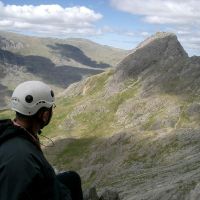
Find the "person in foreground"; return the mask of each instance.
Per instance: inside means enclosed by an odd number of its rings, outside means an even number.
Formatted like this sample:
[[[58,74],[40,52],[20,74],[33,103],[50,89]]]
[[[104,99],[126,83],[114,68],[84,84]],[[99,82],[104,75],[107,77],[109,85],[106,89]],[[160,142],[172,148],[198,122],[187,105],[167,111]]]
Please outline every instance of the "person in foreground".
[[[0,200],[82,200],[83,198],[81,186],[81,181],[80,177],[77,173],[72,171],[66,172],[56,175],[53,169],[44,156],[41,149],[38,136],[41,132],[41,129],[48,125],[51,120],[55,100],[53,91],[51,90],[49,86],[39,81],[27,81],[17,86],[13,93],[11,100],[11,107],[16,113],[16,118],[13,120],[0,120]]]

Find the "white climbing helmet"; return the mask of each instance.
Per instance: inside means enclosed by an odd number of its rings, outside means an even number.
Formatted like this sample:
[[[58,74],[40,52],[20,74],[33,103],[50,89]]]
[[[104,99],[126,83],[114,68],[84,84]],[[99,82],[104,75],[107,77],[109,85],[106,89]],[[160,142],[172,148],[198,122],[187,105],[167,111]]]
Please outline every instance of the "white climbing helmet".
[[[38,81],[26,81],[26,82],[19,84],[14,91],[12,95],[11,102],[11,109],[22,114],[27,116],[31,116],[37,113],[38,110],[43,107],[49,108],[53,106],[55,101],[54,93],[49,86],[42,82]]]

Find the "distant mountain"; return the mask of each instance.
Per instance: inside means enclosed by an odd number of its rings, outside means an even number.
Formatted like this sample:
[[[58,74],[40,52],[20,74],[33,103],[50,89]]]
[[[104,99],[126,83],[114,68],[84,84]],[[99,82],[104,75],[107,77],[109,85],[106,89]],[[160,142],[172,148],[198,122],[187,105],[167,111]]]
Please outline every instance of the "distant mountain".
[[[0,92],[2,96],[0,103],[0,109],[6,107],[8,97],[15,86],[21,82],[32,79],[41,80],[53,86],[57,91],[61,91],[72,83],[79,81],[88,76],[102,72],[107,68],[113,67],[118,62],[129,52],[126,51],[110,47],[97,44],[88,40],[80,39],[69,39],[65,40],[57,39],[32,37],[6,32],[0,32],[0,69],[1,73],[0,86]]]
[[[57,109],[54,116],[51,127],[47,127],[44,131],[50,137],[56,137],[55,146],[50,149],[44,148],[49,161],[60,170],[67,169],[74,169],[79,171],[82,177],[85,189],[95,184],[100,192],[106,188],[119,191],[121,199],[140,200],[195,200],[200,199],[200,126],[200,92],[199,88],[200,82],[200,57],[189,57],[174,34],[168,33],[157,33],[142,43],[113,69],[97,75],[92,76],[78,83],[72,84],[59,96]]]

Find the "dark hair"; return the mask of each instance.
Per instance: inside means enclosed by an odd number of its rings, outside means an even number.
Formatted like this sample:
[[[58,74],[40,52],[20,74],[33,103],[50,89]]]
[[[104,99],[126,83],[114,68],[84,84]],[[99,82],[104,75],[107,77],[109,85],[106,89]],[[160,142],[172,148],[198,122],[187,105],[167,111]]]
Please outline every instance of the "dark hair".
[[[27,116],[22,114],[18,112],[16,112],[16,118],[26,120],[30,119],[35,118],[35,116],[36,114],[31,116]]]
[[[39,112],[51,110],[51,108],[41,107],[43,108],[41,108],[33,115],[29,116],[22,114],[18,112],[16,112],[16,118],[18,119],[27,120],[36,119],[38,115]]]

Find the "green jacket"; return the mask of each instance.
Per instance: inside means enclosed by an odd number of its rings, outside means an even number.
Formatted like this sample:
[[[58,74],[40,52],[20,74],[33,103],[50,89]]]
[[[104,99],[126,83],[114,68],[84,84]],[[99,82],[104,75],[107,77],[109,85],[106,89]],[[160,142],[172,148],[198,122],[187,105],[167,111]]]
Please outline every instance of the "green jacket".
[[[68,188],[61,184],[57,179],[55,173],[53,169],[47,161],[44,156],[39,146],[27,132],[23,129],[14,125],[11,120],[0,120],[0,200],[71,200]]]

